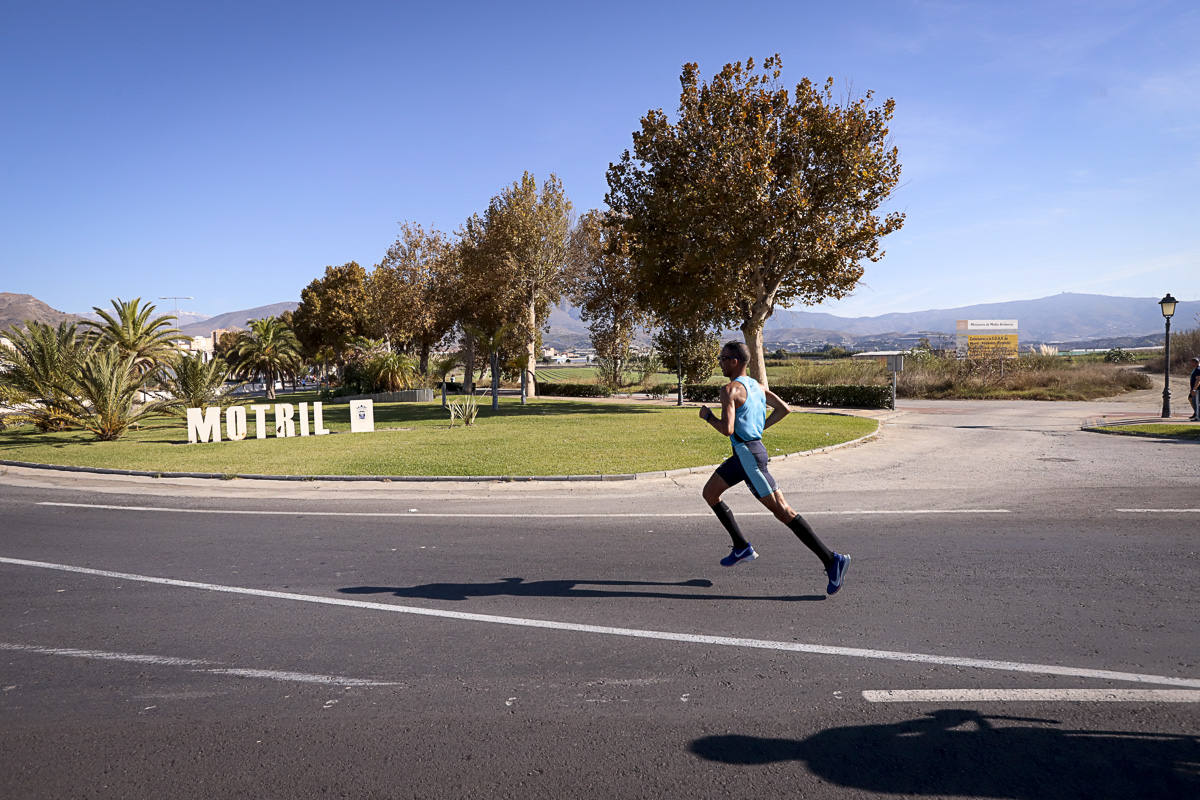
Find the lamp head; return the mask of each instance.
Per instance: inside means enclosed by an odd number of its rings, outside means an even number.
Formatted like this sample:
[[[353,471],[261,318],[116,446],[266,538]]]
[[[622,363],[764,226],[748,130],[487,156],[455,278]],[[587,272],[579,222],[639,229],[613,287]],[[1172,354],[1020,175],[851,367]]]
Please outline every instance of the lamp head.
[[[1176,307],[1178,301],[1169,294],[1168,292],[1159,302],[1164,318],[1170,319],[1174,315]]]

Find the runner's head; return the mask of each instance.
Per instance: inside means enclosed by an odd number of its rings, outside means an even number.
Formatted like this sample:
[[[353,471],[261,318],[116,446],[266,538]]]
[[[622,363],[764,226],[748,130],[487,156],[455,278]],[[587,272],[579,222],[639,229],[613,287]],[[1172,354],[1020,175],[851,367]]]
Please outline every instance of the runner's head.
[[[730,341],[722,347],[719,357],[719,362],[722,373],[725,377],[732,379],[744,374],[749,360],[749,350],[743,342],[735,341]]]

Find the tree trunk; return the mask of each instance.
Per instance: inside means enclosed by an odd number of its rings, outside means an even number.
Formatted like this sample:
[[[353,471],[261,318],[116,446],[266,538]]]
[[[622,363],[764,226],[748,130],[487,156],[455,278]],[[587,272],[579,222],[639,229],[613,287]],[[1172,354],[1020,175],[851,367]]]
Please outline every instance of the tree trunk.
[[[763,329],[765,322],[765,317],[757,319],[753,318],[744,323],[741,328],[744,336],[744,340],[750,352],[750,361],[748,365],[748,372],[750,376],[760,383],[763,388],[769,388],[767,379],[763,347]]]
[[[473,372],[475,359],[475,342],[473,337],[466,335],[464,339],[464,369],[463,392],[467,394],[473,394],[474,390],[474,376]]]
[[[493,352],[490,358],[491,380],[492,411],[498,410],[499,372],[499,357],[497,352]]]
[[[428,372],[430,349],[430,345],[424,342],[420,345],[419,364],[419,371],[422,376],[427,376]]]
[[[268,371],[266,374],[266,380],[267,384],[266,389],[266,399],[271,400],[276,399],[274,384],[275,384],[275,375],[273,371]]]
[[[681,351],[678,347],[676,351],[677,361],[677,389],[678,393],[677,402],[677,406],[683,406],[684,402],[682,363]]]
[[[523,385],[526,391],[525,397],[531,398],[536,397],[536,387],[535,383],[536,371],[537,316],[536,311],[536,299],[531,297],[528,308],[528,314],[529,332],[526,347],[527,362],[523,370]]]

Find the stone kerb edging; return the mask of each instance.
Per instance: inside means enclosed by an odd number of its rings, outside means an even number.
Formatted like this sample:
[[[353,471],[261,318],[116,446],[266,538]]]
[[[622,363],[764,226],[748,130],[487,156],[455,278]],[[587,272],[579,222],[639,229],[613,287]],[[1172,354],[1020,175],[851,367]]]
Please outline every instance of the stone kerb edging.
[[[621,481],[675,476],[714,470],[717,465],[687,467],[672,470],[617,474],[526,476],[399,476],[365,475],[286,475],[150,471],[64,465],[56,465],[8,460],[0,460],[0,465],[6,466],[67,472],[159,478],[193,478],[227,480],[320,481],[385,482],[528,482],[535,481],[558,482],[598,482]],[[878,430],[850,441],[811,450],[773,456],[772,459],[785,459],[815,455],[855,445],[879,436]]]
[[[1083,420],[1080,426],[1081,431],[1106,435],[1112,435],[1136,438],[1147,438],[1178,443],[1191,444],[1196,443],[1176,437],[1160,435],[1152,432],[1121,432],[1109,430],[1103,430],[1104,427],[1121,427],[1148,424],[1177,424],[1186,422],[1186,418],[1173,418],[1165,419],[1158,417],[1106,419],[1102,417],[1091,417]]]

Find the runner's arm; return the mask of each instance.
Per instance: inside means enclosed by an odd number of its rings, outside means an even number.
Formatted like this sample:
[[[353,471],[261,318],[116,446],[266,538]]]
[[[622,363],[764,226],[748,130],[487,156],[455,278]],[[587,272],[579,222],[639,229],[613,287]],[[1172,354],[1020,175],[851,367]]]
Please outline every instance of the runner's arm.
[[[731,387],[741,386],[735,382],[722,387],[720,395],[722,414],[719,418],[705,405],[701,406],[700,416],[722,435],[729,436],[733,434],[735,426],[735,401]]]
[[[768,428],[780,421],[790,413],[790,409],[785,401],[777,395],[768,389],[764,389],[765,400],[767,405],[771,408],[771,412],[765,421],[764,428]]]

